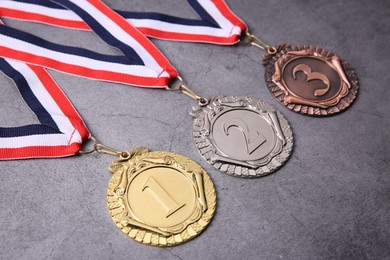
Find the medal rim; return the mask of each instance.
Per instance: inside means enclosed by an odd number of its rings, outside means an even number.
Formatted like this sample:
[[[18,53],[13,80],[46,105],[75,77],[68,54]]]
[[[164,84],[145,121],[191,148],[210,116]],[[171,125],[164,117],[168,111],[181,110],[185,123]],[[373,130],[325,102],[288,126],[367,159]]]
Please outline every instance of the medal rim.
[[[359,80],[354,70],[348,62],[342,59],[337,55],[326,49],[317,46],[305,45],[293,45],[281,44],[276,47],[276,52],[272,54],[266,54],[264,57],[263,62],[265,66],[265,80],[270,91],[277,100],[289,109],[293,111],[304,115],[321,117],[334,115],[347,110],[356,99],[359,87]],[[338,59],[342,69],[341,74],[333,64],[332,69],[335,69],[339,76],[342,84],[347,84],[351,86],[345,90],[348,92],[343,94],[343,86],[340,89],[333,99],[333,103],[325,107],[314,106],[306,103],[312,103],[312,99],[307,99],[300,97],[294,93],[302,103],[294,102],[294,98],[291,98],[291,90],[285,85],[283,80],[282,71],[287,64],[294,59],[287,59],[288,61],[283,61],[288,53],[301,51],[306,49],[310,54],[303,56],[302,54],[301,57],[317,58],[327,63],[333,58]],[[280,73],[280,79],[275,79],[276,69],[275,70],[276,65],[281,63],[283,63]],[[321,100],[317,102],[332,102],[329,100]],[[347,83],[343,79],[343,74],[348,81]],[[283,81],[283,83],[275,82],[276,81]],[[318,56],[313,55],[314,52]]]

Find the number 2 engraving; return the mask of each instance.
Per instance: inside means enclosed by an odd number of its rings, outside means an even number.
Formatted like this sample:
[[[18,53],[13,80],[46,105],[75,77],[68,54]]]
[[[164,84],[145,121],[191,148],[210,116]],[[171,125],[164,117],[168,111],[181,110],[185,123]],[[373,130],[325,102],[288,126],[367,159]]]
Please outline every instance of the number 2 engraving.
[[[235,127],[239,129],[242,133],[245,139],[246,146],[248,154],[252,153],[266,141],[265,137],[260,133],[256,130],[256,136],[252,139],[251,136],[250,130],[248,126],[243,120],[236,118],[232,118],[227,120],[224,124],[224,131],[227,136],[229,135],[229,130],[231,127]]]
[[[184,206],[186,205],[185,203],[181,204],[179,204],[173,200],[173,199],[161,186],[153,177],[149,177],[145,183],[142,189],[143,192],[147,189],[149,189],[152,193],[164,207],[168,209],[168,213],[165,218],[167,218]]]
[[[329,91],[330,87],[330,82],[327,76],[321,73],[317,72],[312,72],[312,71],[311,67],[305,64],[299,64],[293,68],[293,78],[296,79],[296,74],[301,71],[302,72],[307,76],[306,81],[307,82],[314,80],[321,80],[326,86],[326,88],[322,89],[318,89],[314,91],[314,96],[319,97],[324,95]]]

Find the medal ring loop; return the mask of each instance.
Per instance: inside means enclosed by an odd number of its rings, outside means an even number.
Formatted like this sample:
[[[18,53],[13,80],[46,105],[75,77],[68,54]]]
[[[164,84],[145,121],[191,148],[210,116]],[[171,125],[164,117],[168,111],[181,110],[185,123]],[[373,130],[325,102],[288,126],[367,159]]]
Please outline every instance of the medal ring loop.
[[[277,51],[276,48],[269,46],[266,48],[267,53],[273,55],[274,53],[275,55]]]

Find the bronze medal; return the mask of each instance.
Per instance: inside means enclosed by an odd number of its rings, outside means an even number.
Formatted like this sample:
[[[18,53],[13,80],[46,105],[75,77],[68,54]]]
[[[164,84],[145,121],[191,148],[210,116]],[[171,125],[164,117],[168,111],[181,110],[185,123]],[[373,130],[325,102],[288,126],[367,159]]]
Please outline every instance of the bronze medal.
[[[355,72],[347,62],[328,50],[313,46],[304,46],[280,45],[275,48],[268,48],[263,60],[265,67],[265,78],[269,89],[276,98],[283,104],[295,112],[313,116],[324,116],[336,114],[349,107],[356,97],[358,89],[358,79]]]

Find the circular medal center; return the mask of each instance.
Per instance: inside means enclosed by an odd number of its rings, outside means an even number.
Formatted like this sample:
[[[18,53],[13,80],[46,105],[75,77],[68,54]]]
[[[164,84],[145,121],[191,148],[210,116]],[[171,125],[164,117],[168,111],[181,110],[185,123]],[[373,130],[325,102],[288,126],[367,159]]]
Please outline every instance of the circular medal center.
[[[269,121],[268,121],[261,115],[253,111],[245,109],[233,109],[223,113],[217,117],[214,121],[212,129],[212,136],[216,146],[219,151],[228,157],[235,160],[248,161],[259,160],[271,153],[275,145],[275,133]]]
[[[283,68],[282,77],[286,87],[295,95],[308,100],[319,101],[331,99],[338,95],[338,94],[341,89],[341,81],[340,76],[330,63],[317,58],[307,57],[298,57],[288,62]]]
[[[138,174],[130,183],[128,189],[128,202],[130,210],[136,219],[151,226],[162,228],[176,226],[186,221],[194,211],[196,199],[196,194],[191,181],[182,173],[174,169],[166,167],[153,167]]]

